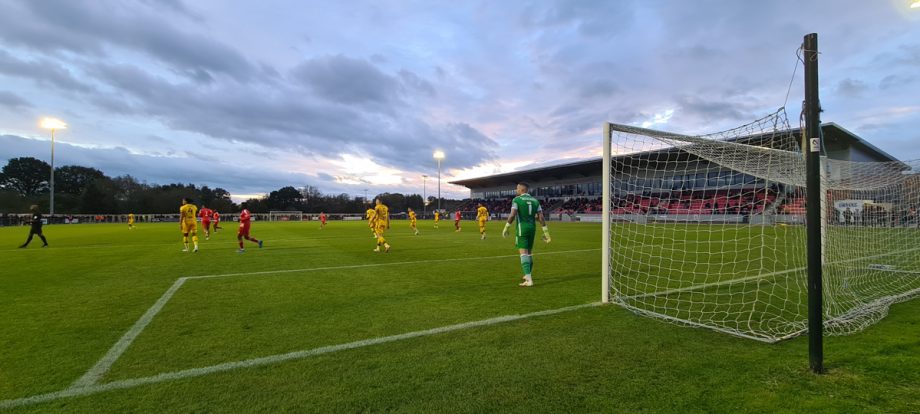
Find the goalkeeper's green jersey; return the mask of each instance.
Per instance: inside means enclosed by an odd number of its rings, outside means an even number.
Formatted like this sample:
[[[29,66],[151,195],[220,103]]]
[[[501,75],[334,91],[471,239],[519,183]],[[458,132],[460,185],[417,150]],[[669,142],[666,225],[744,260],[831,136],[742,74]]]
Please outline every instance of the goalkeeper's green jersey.
[[[517,210],[517,225],[518,235],[536,232],[536,217],[538,213],[542,211],[539,201],[534,198],[530,195],[525,193],[514,198],[512,202],[512,210]]]

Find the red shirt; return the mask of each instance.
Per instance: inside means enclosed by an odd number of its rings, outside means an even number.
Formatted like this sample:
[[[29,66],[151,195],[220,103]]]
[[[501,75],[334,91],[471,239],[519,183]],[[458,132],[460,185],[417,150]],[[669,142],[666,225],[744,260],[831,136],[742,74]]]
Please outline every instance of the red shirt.
[[[212,215],[213,220],[215,221],[219,221],[219,218],[220,216],[218,212],[214,211]]]
[[[461,221],[461,212],[459,211],[458,210],[455,214],[455,220],[459,221],[460,219]]]
[[[239,219],[240,225],[241,227],[245,226],[249,226],[251,222],[251,216],[250,212],[246,209],[243,209],[241,213]]]
[[[325,214],[321,214],[320,216],[320,220],[324,222],[326,221],[326,216]]]
[[[213,213],[212,210],[206,208],[202,208],[199,212],[198,216],[203,220],[201,221],[208,221],[210,220]]]

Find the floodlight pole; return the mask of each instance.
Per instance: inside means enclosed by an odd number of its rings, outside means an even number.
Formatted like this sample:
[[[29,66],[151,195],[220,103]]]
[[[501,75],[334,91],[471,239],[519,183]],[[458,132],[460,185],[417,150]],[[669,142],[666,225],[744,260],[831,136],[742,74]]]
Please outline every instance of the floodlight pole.
[[[823,373],[823,304],[821,235],[822,221],[821,201],[820,154],[821,146],[819,85],[818,80],[818,35],[814,33],[804,36],[805,100],[804,104],[806,145],[802,150],[806,152],[807,254],[809,364],[813,373]]]
[[[427,175],[422,175],[423,181],[423,218],[426,216],[427,212],[427,204],[426,185],[426,181],[428,177]]]
[[[55,203],[54,202],[55,185],[54,176],[54,135],[55,129],[51,127],[51,160],[50,164],[51,168],[50,181],[49,222],[49,223],[53,223],[54,207]]]
[[[438,208],[438,212],[440,212],[441,208],[441,158],[437,158],[438,164],[438,205],[437,203]]]

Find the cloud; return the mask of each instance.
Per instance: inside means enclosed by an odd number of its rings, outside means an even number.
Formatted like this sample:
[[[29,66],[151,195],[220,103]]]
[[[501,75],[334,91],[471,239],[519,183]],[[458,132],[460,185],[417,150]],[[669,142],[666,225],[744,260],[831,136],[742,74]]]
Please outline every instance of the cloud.
[[[92,86],[78,79],[71,70],[59,64],[46,59],[27,60],[19,59],[0,49],[0,73],[8,76],[29,79],[40,85],[54,87],[64,91],[73,92],[82,92],[87,93],[95,90]]]
[[[437,166],[430,154],[437,148],[448,152],[443,167],[447,171],[491,171],[491,165],[519,166],[538,161],[589,156],[597,152],[602,121],[636,125],[674,109],[663,129],[684,133],[704,133],[731,128],[771,112],[783,104],[805,28],[822,33],[823,118],[853,129],[865,124],[866,138],[884,149],[899,148],[907,158],[920,150],[904,144],[920,126],[915,116],[879,119],[866,116],[886,108],[916,106],[919,26],[890,7],[860,0],[800,2],[789,0],[750,3],[719,0],[684,2],[557,0],[530,3],[473,1],[432,8],[412,1],[395,8],[364,0],[352,5],[327,4],[317,13],[312,5],[290,2],[281,7],[172,0],[96,1],[8,0],[0,17],[0,73],[6,90],[42,110],[70,116],[72,137],[136,153],[157,154],[213,166],[222,173],[222,162],[300,174],[291,181],[317,180],[328,188],[350,191],[373,181],[375,173],[349,173],[333,162],[347,156],[368,160],[383,170],[376,179],[395,180],[389,170],[403,171],[393,188],[409,187],[414,176],[433,174]],[[22,135],[34,128],[34,120],[0,110],[1,130]],[[794,118],[802,97],[802,70],[798,67],[788,103]],[[221,148],[201,161],[184,154],[191,147]],[[136,138],[150,135],[161,137],[162,142]],[[170,173],[145,170],[164,178]],[[824,19],[809,20],[818,11]]]
[[[249,81],[256,72],[256,68],[241,54],[229,46],[210,37],[179,28],[168,19],[152,14],[145,8],[140,8],[127,2],[101,0],[90,2],[76,2],[65,0],[25,1],[14,1],[0,18],[0,37],[10,43],[36,50],[63,50],[80,54],[103,56],[108,54],[107,48],[114,47],[144,53],[182,73],[201,79],[204,73],[224,74],[240,81]],[[165,3],[173,10],[186,10],[181,3],[173,1]]]
[[[752,113],[753,107],[750,102],[736,101],[732,101],[724,99],[709,99],[697,96],[684,95],[677,98],[676,101],[679,106],[678,113],[683,117],[689,117],[697,119],[704,123],[713,122],[722,122],[731,121],[739,124],[745,121],[750,121],[757,118],[759,114]]]
[[[34,106],[30,102],[11,92],[0,90],[0,105],[7,108],[11,110],[20,110],[26,108],[30,108]]]
[[[549,29],[572,27],[581,35],[589,37],[608,37],[627,30],[634,19],[634,1],[628,0],[613,2],[601,0],[586,0],[578,1],[556,0],[547,3],[545,8],[530,7],[524,10],[521,20],[525,25]]]
[[[863,93],[869,89],[868,85],[863,81],[846,78],[837,83],[836,92],[847,97],[856,98],[860,97]]]
[[[141,3],[152,9],[167,9],[179,15],[184,16],[194,21],[199,22],[204,21],[202,15],[189,9],[183,2],[182,0],[140,0]]]
[[[172,157],[143,155],[135,154],[124,148],[90,148],[59,142],[55,144],[56,164],[62,165],[77,165],[96,168],[110,176],[131,175],[143,181],[159,184],[165,184],[177,182],[231,189],[235,192],[250,193],[266,192],[289,183],[305,182],[312,177],[302,174],[287,173],[250,166],[241,166],[225,164],[208,157],[189,157],[185,155]],[[48,142],[9,135],[0,135],[0,160],[26,156],[44,159],[48,156]]]
[[[399,105],[399,84],[396,78],[384,73],[368,61],[350,58],[342,54],[311,59],[303,62],[292,70],[292,77],[301,82],[320,97],[330,101],[345,104]]]
[[[298,65],[294,73],[312,93],[281,86],[274,90],[264,85],[215,84],[203,89],[193,85],[175,83],[134,66],[97,64],[86,70],[98,81],[118,90],[127,100],[123,102],[100,102],[109,110],[118,108],[155,117],[172,128],[199,133],[216,139],[251,143],[270,148],[281,148],[312,156],[332,156],[338,153],[365,153],[381,164],[401,168],[414,168],[420,159],[427,159],[435,147],[452,150],[453,156],[447,165],[460,167],[475,165],[495,157],[496,142],[466,123],[429,124],[411,111],[394,111],[393,107],[406,107],[417,93],[425,94],[424,81],[405,72],[400,76],[386,74],[367,62],[342,56],[331,56]],[[406,78],[413,80],[409,87],[401,81]]]
[[[879,88],[882,90],[887,90],[912,86],[911,84],[915,83],[918,79],[918,77],[914,75],[888,75],[881,79],[879,83]]]

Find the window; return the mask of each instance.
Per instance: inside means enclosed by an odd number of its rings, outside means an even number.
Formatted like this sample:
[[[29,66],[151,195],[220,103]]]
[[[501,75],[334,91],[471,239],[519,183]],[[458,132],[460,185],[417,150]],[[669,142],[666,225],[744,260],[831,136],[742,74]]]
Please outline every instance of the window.
[[[719,185],[718,182],[719,172],[709,172],[707,175],[708,179],[707,184],[710,187],[715,187]]]
[[[726,187],[731,185],[733,172],[731,171],[721,171],[719,172],[719,176],[718,185],[721,187]]]

